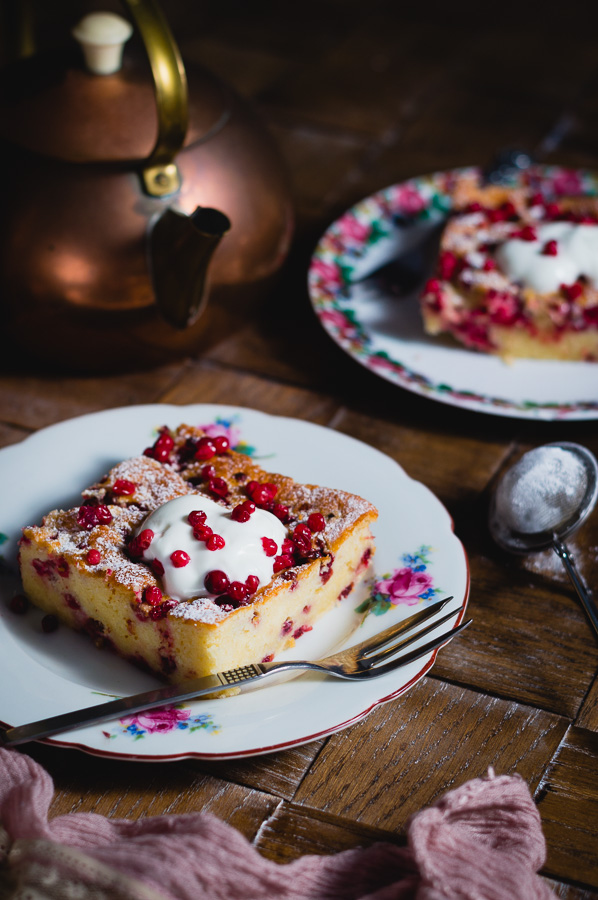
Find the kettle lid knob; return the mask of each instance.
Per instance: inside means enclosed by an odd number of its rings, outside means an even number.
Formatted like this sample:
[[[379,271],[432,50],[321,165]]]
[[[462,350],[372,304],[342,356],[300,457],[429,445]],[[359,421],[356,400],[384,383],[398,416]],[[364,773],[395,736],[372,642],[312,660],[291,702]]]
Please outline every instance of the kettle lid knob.
[[[80,21],[72,30],[72,35],[80,43],[88,70],[95,74],[111,74],[121,69],[124,44],[131,37],[133,30],[132,24],[119,15],[109,12],[93,12],[83,17]]]

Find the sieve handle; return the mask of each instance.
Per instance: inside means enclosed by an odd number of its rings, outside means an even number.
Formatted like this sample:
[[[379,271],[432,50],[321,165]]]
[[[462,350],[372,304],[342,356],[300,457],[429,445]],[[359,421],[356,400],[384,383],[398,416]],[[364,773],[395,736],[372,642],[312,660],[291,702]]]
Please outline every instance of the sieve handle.
[[[575,589],[588,617],[596,635],[598,636],[598,607],[589,592],[576,568],[573,557],[565,544],[554,536],[552,545],[555,552],[560,558]]]

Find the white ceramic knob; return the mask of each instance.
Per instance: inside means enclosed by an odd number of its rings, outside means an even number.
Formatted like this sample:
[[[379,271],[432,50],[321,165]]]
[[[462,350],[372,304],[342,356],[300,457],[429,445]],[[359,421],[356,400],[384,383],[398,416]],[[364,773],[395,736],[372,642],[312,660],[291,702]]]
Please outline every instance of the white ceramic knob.
[[[72,35],[79,43],[82,49],[87,67],[93,74],[110,74],[120,70],[122,63],[122,57],[124,45],[133,32],[133,27],[127,20],[116,14],[108,12],[95,12],[87,15],[72,29]]]

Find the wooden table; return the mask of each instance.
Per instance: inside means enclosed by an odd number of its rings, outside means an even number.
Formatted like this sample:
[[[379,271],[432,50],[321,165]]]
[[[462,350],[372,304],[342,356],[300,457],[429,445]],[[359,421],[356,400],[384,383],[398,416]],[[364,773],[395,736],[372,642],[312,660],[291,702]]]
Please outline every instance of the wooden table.
[[[408,817],[444,792],[494,767],[497,773],[519,773],[530,787],[541,815],[549,852],[544,874],[558,896],[571,900],[598,896],[598,646],[562,569],[551,551],[521,560],[506,559],[492,544],[485,525],[490,483],[509,459],[523,449],[556,439],[576,440],[598,453],[598,433],[594,421],[544,423],[467,411],[416,396],[369,373],[336,347],[315,320],[306,293],[306,266],[317,238],[333,218],[364,195],[407,177],[449,167],[487,162],[497,147],[516,145],[536,149],[565,112],[574,127],[547,160],[590,167],[598,164],[596,26],[588,5],[574,0],[557,20],[532,4],[496,5],[481,23],[478,3],[460,11],[443,4],[306,0],[293,7],[265,0],[211,4],[167,3],[183,52],[214,69],[254,102],[275,135],[292,171],[298,231],[280,284],[257,311],[220,318],[210,345],[192,358],[148,372],[102,377],[70,377],[5,370],[0,377],[0,442],[6,446],[49,424],[91,411],[138,403],[231,403],[315,422],[365,441],[397,460],[409,475],[427,485],[448,508],[470,559],[472,627],[441,652],[430,674],[404,696],[373,711],[365,720],[329,738],[261,758],[215,763],[188,760],[152,765],[106,760],[38,744],[24,747],[56,780],[53,814],[87,810],[119,818],[208,810],[242,831],[264,855],[283,863],[304,853],[329,853],[379,840],[401,840]],[[598,512],[569,543],[589,583],[598,580]]]

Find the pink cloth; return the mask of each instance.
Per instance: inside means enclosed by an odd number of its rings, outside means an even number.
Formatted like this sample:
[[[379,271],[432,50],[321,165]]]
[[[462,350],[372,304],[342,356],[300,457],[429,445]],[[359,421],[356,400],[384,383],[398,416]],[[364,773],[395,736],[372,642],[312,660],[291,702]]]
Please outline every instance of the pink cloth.
[[[469,781],[413,817],[409,823],[407,848],[384,843],[327,856],[307,856],[283,866],[263,858],[237,830],[208,814],[171,815],[134,820],[108,819],[93,813],[75,813],[47,820],[53,793],[53,781],[43,768],[24,754],[0,748],[0,886],[21,897],[25,889],[41,898],[133,900],[313,900],[546,900],[555,896],[536,872],[544,862],[545,846],[538,813],[524,781],[517,776],[495,776]]]

